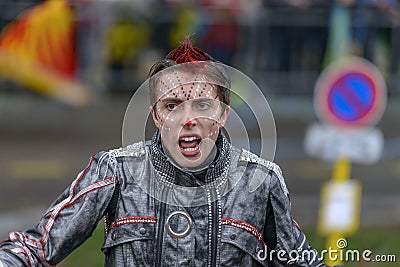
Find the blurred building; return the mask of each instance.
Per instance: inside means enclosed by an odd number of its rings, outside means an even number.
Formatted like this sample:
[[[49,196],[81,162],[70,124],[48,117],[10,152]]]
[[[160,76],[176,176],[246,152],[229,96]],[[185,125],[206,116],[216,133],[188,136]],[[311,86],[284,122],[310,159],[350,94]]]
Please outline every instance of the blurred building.
[[[314,82],[324,67],[323,63],[329,43],[330,18],[334,1],[303,0],[299,1],[282,1],[264,0],[242,1],[238,0],[224,1],[199,0],[195,1],[80,1],[69,1],[76,11],[77,33],[76,39],[79,67],[79,77],[91,85],[95,92],[131,92],[146,78],[148,66],[156,59],[160,58],[184,36],[194,34],[193,39],[194,43],[210,52],[216,59],[242,70],[254,79],[261,88],[278,95],[312,95]],[[351,13],[353,53],[364,56],[378,65],[385,74],[390,94],[398,94],[399,67],[397,47],[400,41],[398,31],[398,16],[394,1],[388,1],[388,7],[377,7],[366,1],[359,1],[363,3],[348,7]],[[0,1],[0,27],[3,28],[21,12],[42,1]]]

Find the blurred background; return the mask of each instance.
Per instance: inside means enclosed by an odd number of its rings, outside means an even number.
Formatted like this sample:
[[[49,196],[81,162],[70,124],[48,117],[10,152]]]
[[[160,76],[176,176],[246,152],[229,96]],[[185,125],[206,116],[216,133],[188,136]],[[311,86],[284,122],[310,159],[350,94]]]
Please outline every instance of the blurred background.
[[[339,1],[317,0],[190,0],[136,0],[132,1],[114,0],[50,0],[46,1],[0,0],[0,239],[4,239],[10,231],[24,229],[35,224],[45,210],[85,166],[92,155],[101,150],[106,150],[121,146],[121,130],[125,110],[136,89],[146,78],[149,67],[176,46],[183,36],[195,33],[191,41],[219,60],[244,72],[258,85],[267,98],[276,120],[277,136],[276,162],[281,166],[291,195],[293,215],[319,250],[325,247],[325,237],[317,232],[321,185],[331,178],[334,164],[306,154],[303,143],[307,127],[318,120],[313,106],[314,86],[320,74],[330,62],[343,55],[356,55],[372,62],[380,71],[386,83],[388,96],[386,109],[375,127],[383,131],[384,145],[379,161],[373,164],[351,163],[351,178],[358,178],[362,184],[360,226],[357,232],[348,237],[349,248],[370,248],[374,253],[395,254],[400,262],[400,130],[398,116],[400,112],[400,13],[398,0],[343,0]],[[102,242],[101,225],[93,239],[64,261],[60,266],[102,266],[102,255],[99,251]],[[345,266],[398,266],[394,263],[351,262]]]

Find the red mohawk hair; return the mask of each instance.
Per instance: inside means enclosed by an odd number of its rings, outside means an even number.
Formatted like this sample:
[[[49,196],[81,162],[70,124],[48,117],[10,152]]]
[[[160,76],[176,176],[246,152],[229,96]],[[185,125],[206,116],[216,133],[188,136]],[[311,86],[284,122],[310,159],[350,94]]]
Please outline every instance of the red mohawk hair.
[[[219,66],[218,61],[199,48],[192,46],[190,42],[190,36],[186,36],[183,42],[176,48],[170,52],[168,54],[164,59],[153,64],[149,72],[149,88],[151,105],[153,106],[157,103],[159,95],[159,90],[157,90],[157,86],[160,76],[156,74],[164,70],[177,65],[182,64],[178,70],[191,72],[200,70],[205,76],[209,83],[217,85],[218,89],[218,95],[220,96],[220,100],[228,106],[230,102],[230,94],[231,82],[223,67]],[[201,64],[189,64],[191,66],[188,66],[184,63],[194,63],[198,62]],[[198,68],[193,69],[193,65],[194,65]]]
[[[190,41],[190,36],[186,36],[184,39],[183,43],[180,43],[180,45],[169,53],[166,57],[166,59],[172,60],[176,62],[178,64],[191,62],[204,61],[215,61],[210,55],[203,51],[199,48],[195,47],[193,47]]]

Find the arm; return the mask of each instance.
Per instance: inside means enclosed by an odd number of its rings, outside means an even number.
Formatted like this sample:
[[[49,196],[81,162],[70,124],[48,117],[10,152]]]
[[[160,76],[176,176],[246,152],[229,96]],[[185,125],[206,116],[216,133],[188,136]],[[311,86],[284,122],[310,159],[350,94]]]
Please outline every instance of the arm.
[[[98,222],[103,216],[106,209],[112,197],[117,180],[116,161],[109,153],[100,153],[93,157],[88,165],[77,177],[72,183],[57,199],[51,206],[40,220],[36,227],[22,232],[13,232],[9,234],[9,239],[0,243],[0,267],[35,266],[53,266],[61,261],[76,248],[84,242],[93,232]]]
[[[317,251],[310,246],[305,236],[301,231],[296,222],[292,219],[291,212],[290,201],[284,180],[279,168],[276,164],[272,173],[269,191],[267,218],[266,227],[264,233],[265,239],[270,250],[269,251],[268,259],[272,266],[308,266],[315,267],[328,266],[321,261]]]

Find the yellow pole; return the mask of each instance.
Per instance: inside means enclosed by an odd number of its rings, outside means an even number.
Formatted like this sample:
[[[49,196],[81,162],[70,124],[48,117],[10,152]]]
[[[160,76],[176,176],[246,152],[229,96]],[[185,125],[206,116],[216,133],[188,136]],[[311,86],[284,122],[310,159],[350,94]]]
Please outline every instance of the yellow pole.
[[[351,167],[351,162],[345,157],[340,157],[336,162],[333,171],[332,180],[335,181],[340,182],[344,182],[350,179]]]
[[[338,246],[338,240],[340,240],[344,238],[344,234],[340,233],[332,233],[328,235],[326,243],[328,253],[324,255],[324,256],[326,264],[330,266],[341,265],[343,265],[342,257],[339,255],[344,255],[346,254],[342,252],[343,248]]]
[[[342,258],[339,256],[345,254],[341,250],[344,248],[339,248],[337,244],[339,240],[345,237],[343,233],[339,232],[330,233],[327,237],[326,246],[327,250],[332,252],[325,255],[326,263],[331,266],[338,265],[343,265]],[[332,181],[337,182],[345,182],[350,179],[351,169],[351,162],[345,157],[340,157],[335,163],[332,176]]]

